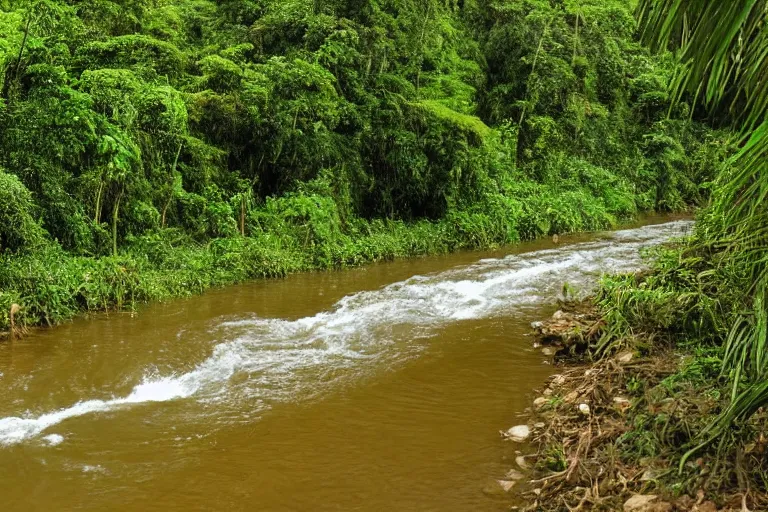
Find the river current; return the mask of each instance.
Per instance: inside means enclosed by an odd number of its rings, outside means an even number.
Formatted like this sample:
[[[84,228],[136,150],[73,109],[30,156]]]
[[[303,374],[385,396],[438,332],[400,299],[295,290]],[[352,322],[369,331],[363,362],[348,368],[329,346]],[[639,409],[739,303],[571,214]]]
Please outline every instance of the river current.
[[[0,489],[5,510],[505,510],[505,502],[483,494],[484,483],[509,470],[514,448],[499,441],[498,430],[510,426],[530,402],[532,391],[553,371],[543,355],[531,347],[529,323],[552,313],[563,284],[587,294],[604,274],[642,269],[641,250],[687,233],[691,221],[654,218],[649,225],[613,232],[565,237],[558,243],[540,241],[485,253],[474,252],[381,264],[338,272],[303,274],[217,290],[198,297],[142,308],[136,313],[114,313],[81,320],[0,346]]]

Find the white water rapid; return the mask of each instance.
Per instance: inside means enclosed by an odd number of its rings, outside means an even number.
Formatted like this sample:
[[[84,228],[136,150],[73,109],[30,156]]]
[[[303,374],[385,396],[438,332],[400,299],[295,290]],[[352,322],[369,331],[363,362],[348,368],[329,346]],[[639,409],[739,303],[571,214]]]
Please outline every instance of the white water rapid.
[[[376,290],[357,293],[343,298],[331,310],[295,320],[247,318],[219,323],[223,338],[210,355],[189,372],[159,377],[148,372],[127,396],[83,400],[70,406],[49,412],[27,411],[19,415],[0,418],[0,445],[13,445],[38,436],[50,428],[71,418],[154,402],[166,402],[194,397],[212,403],[226,400],[230,394],[249,393],[276,400],[294,395],[300,390],[315,389],[320,381],[333,381],[343,369],[349,371],[389,358],[404,357],[416,350],[414,340],[437,336],[441,327],[450,323],[499,315],[512,315],[525,308],[554,301],[564,281],[584,292],[593,287],[601,274],[635,270],[642,267],[641,248],[655,245],[685,234],[692,224],[686,220],[609,233],[596,241],[496,259],[488,259],[440,273],[414,277]],[[52,446],[63,441],[57,433],[45,437]]]

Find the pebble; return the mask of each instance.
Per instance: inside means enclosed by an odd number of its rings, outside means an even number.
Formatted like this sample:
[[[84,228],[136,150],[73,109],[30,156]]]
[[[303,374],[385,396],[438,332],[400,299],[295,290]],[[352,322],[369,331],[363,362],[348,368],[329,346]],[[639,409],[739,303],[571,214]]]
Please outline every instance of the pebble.
[[[506,438],[515,442],[522,442],[526,440],[530,435],[530,428],[526,425],[519,425],[509,429],[503,434]]]
[[[590,414],[590,408],[588,404],[583,403],[578,406],[578,408],[580,413],[587,416]]]
[[[503,490],[504,492],[508,492],[514,487],[515,483],[514,481],[504,480],[498,480],[497,482]]]
[[[653,469],[647,469],[642,475],[640,479],[641,482],[646,482],[658,480],[659,472]]]
[[[548,398],[543,397],[539,397],[534,400],[533,404],[536,409],[540,409],[547,405],[549,402]]]
[[[632,496],[624,503],[623,508],[624,512],[641,512],[646,508],[652,503],[658,499],[658,496],[654,495],[641,495],[637,494]]]
[[[514,469],[510,469],[504,477],[508,480],[517,481],[521,480],[525,478],[523,474],[520,472]]]

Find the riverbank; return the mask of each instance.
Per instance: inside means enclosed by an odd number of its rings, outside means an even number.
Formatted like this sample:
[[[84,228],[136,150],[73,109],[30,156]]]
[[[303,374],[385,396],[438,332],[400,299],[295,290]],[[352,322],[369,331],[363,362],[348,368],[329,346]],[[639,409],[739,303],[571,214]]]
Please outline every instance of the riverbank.
[[[79,315],[115,310],[133,310],[139,305],[202,293],[210,288],[231,285],[254,279],[275,278],[298,272],[345,268],[371,263],[472,249],[485,249],[557,233],[592,231],[611,228],[637,217],[609,209],[601,198],[584,194],[580,201],[590,206],[573,212],[564,201],[553,201],[546,212],[539,208],[543,199],[557,195],[552,191],[538,189],[534,195],[513,200],[527,205],[520,210],[499,211],[496,216],[478,212],[457,212],[440,221],[403,222],[359,219],[342,226],[337,214],[317,220],[313,214],[301,225],[284,218],[282,225],[252,236],[215,239],[206,244],[194,244],[171,229],[135,239],[119,256],[98,258],[73,255],[51,243],[31,254],[0,254],[0,338],[9,336],[12,304],[21,306],[15,317],[18,335],[27,327],[58,325]],[[296,200],[280,207],[289,213]],[[573,192],[570,196],[574,199],[582,193]]]
[[[533,402],[528,423],[532,455],[518,459],[518,467],[499,483],[511,490],[526,504],[517,508],[528,511],[591,510],[623,510],[627,512],[695,511],[700,512],[766,510],[768,503],[763,470],[766,449],[765,412],[760,413],[740,432],[742,442],[688,453],[725,405],[727,394],[717,378],[721,362],[714,349],[700,346],[673,346],[642,335],[620,341],[607,356],[596,359],[596,351],[606,339],[604,314],[588,299],[585,303],[566,305],[550,319],[536,324],[537,342],[555,355],[559,370]],[[516,433],[510,429],[507,438]]]
[[[584,3],[590,22],[585,26],[581,6],[527,1],[513,9],[492,3],[398,2],[316,2],[313,6],[274,0],[245,4],[204,0],[138,8],[101,3],[86,10],[55,0],[57,15],[44,30],[24,22],[46,15],[40,6],[17,6],[7,11],[7,45],[0,53],[0,67],[7,71],[0,97],[0,187],[0,332],[9,330],[11,304],[19,304],[18,325],[55,325],[82,313],[126,308],[253,279],[466,249],[478,249],[557,234],[610,228],[642,211],[681,211],[707,204],[718,165],[730,155],[729,133],[711,128],[687,106],[675,106],[667,86],[679,65],[668,55],[653,55],[637,41],[633,7],[622,0]]]

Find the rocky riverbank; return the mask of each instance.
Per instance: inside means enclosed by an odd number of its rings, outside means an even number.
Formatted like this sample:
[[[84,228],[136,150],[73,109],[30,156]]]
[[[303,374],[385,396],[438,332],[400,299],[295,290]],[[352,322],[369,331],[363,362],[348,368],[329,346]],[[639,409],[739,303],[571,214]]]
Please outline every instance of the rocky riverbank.
[[[746,447],[732,460],[723,460],[705,453],[678,466],[683,445],[706,423],[717,406],[719,397],[697,387],[693,379],[686,376],[690,361],[686,353],[633,339],[634,344],[613,351],[612,356],[593,361],[591,348],[598,345],[604,325],[598,313],[588,302],[563,306],[550,320],[532,324],[536,334],[535,346],[552,355],[560,370],[536,396],[530,409],[528,422],[502,432],[502,438],[521,445],[515,467],[496,483],[502,491],[515,496],[515,510],[535,511],[620,510],[627,512],[661,512],[684,511],[702,512],[768,510],[767,496],[743,486],[738,472],[750,471],[750,457],[765,457],[766,446],[759,441]]]

